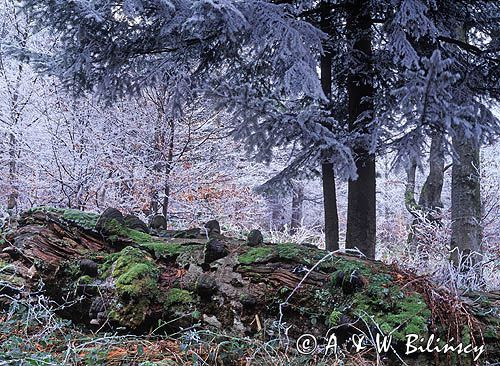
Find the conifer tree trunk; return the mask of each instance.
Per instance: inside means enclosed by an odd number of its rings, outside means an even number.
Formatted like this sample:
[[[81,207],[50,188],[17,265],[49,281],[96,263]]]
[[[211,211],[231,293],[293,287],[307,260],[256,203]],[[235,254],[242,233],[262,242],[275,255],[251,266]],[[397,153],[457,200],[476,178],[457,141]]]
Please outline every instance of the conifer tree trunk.
[[[269,206],[271,211],[270,223],[269,228],[270,230],[279,231],[283,231],[285,226],[284,215],[284,211],[283,198],[279,194],[275,192],[270,192],[267,198]]]
[[[412,162],[411,166],[407,170],[407,184],[405,198],[405,203],[408,210],[414,217],[409,233],[408,239],[409,249],[409,255],[413,255],[418,247],[418,235],[419,225],[424,221],[429,221],[434,224],[439,225],[440,221],[436,211],[442,208],[441,198],[444,179],[445,163],[445,153],[444,146],[445,142],[443,132],[435,130],[431,137],[431,143],[429,155],[429,173],[421,189],[418,201],[418,205],[414,196],[416,172],[416,162]],[[429,59],[437,48],[435,41],[428,37],[422,37],[418,40],[411,38],[420,54]],[[419,254],[426,259],[426,250]],[[425,113],[420,118],[426,118]]]
[[[301,183],[297,183],[293,185],[292,196],[292,207],[290,227],[290,233],[294,235],[299,227],[300,227],[303,215],[304,188]]]
[[[162,207],[162,211],[164,218],[168,219],[169,206],[170,202],[171,186],[171,174],[174,167],[173,164],[174,144],[175,130],[175,122],[173,118],[170,118],[168,122],[169,129],[168,144],[168,148],[167,152],[165,168],[164,185],[164,195]]]
[[[325,226],[325,248],[329,251],[334,251],[339,249],[339,227],[336,194],[336,189],[333,164],[329,163],[324,163],[322,166],[322,178],[323,188],[324,204]]]
[[[364,134],[370,132],[371,117],[359,117],[366,112],[371,113],[374,108],[373,103],[374,89],[371,77],[372,39],[370,10],[371,2],[366,0],[354,0],[349,3],[346,26],[348,41],[352,43],[350,72],[347,82],[349,131]],[[346,248],[357,248],[369,258],[375,258],[376,230],[376,185],[375,156],[365,144],[358,144],[354,149],[358,178],[348,182],[348,209],[346,243]]]
[[[436,215],[436,211],[442,208],[441,198],[444,179],[445,163],[444,138],[443,133],[437,131],[432,135],[429,159],[429,173],[422,187],[417,205],[414,195],[416,168],[416,163],[413,163],[407,170],[407,183],[405,197],[405,204],[407,209],[414,217],[408,236],[409,254],[414,254],[418,246],[418,234],[419,226],[425,219],[436,225],[440,225],[440,217]],[[421,255],[426,258],[425,250]]]
[[[7,208],[10,216],[15,216],[18,204],[18,188],[17,184],[18,174],[19,142],[14,131],[17,129],[21,121],[21,114],[19,108],[20,91],[22,78],[24,69],[23,64],[19,64],[17,71],[17,74],[15,84],[13,85],[10,100],[10,111],[11,127],[12,129],[9,134],[9,172],[8,179],[10,192],[8,196]],[[25,44],[27,38],[27,34],[23,34],[23,44]]]
[[[322,179],[324,203],[325,235],[325,250],[332,251],[339,249],[339,225],[337,205],[335,177],[333,164],[329,161],[329,156],[324,156],[326,161],[322,164]],[[321,82],[324,93],[330,100],[332,89],[332,56],[330,48],[327,43],[324,47],[324,53],[321,57],[320,63],[321,73]],[[332,31],[329,18],[331,7],[324,0],[321,4],[321,29],[328,34]]]
[[[480,152],[479,145],[463,136],[459,136],[453,139],[453,145],[456,155],[453,160],[452,173],[451,200],[452,231],[451,238],[452,259],[455,265],[463,269],[466,269],[478,260],[478,255],[472,255],[468,258],[463,257],[475,252],[480,254],[481,250],[482,231],[481,226],[481,211],[479,153]],[[467,259],[467,263],[460,263],[460,257],[457,252],[458,249],[462,254],[462,260]]]
[[[435,219],[432,217],[428,217],[428,215],[432,215],[432,212],[442,207],[441,196],[443,186],[445,158],[444,155],[444,138],[442,132],[437,132],[432,136],[429,161],[429,174],[422,188],[419,200],[419,208],[425,211],[425,216],[431,219]]]
[[[475,139],[458,132],[452,140],[453,148],[454,152],[452,170],[451,203],[452,228],[451,239],[452,260],[456,266],[463,270],[466,270],[480,259],[482,235],[481,219],[482,215],[482,211],[480,189],[480,139]],[[467,27],[463,25],[458,29],[460,37],[463,41],[467,41]],[[478,279],[482,275],[477,272]]]

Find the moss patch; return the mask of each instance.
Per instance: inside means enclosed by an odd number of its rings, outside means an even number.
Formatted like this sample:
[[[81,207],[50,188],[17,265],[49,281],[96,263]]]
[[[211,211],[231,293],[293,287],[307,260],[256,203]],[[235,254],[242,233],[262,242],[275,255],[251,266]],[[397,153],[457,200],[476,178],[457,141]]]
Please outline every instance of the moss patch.
[[[126,294],[133,297],[154,291],[156,288],[159,272],[151,258],[143,251],[137,248],[131,247],[127,247],[121,251],[119,256],[114,264],[112,271],[112,276],[115,280],[116,289],[121,295]]]
[[[73,223],[87,230],[93,230],[97,222],[99,215],[94,213],[85,212],[76,210],[65,210],[62,216],[63,220]]]
[[[328,323],[330,326],[334,326],[338,325],[338,323],[342,314],[341,312],[337,310],[333,310],[330,314],[328,318]]]
[[[165,257],[174,257],[185,253],[189,253],[196,250],[202,250],[203,246],[197,243],[192,245],[188,244],[171,243],[159,242],[154,243],[150,243],[144,244],[141,245],[153,251],[156,258]]]
[[[94,282],[94,279],[91,277],[87,275],[83,275],[85,276],[81,276],[77,281],[78,285],[82,285],[91,284]]]
[[[61,219],[66,222],[76,225],[86,230],[94,230],[98,219],[99,215],[95,213],[82,211],[73,209],[66,209],[50,207],[38,207],[30,210],[27,212],[49,212],[54,213],[60,215]]]
[[[119,253],[112,256],[108,261],[115,259],[110,269],[112,277],[115,283],[115,289],[119,297],[120,304],[117,304],[110,314],[113,319],[124,325],[134,328],[140,326],[145,320],[149,306],[158,295],[157,284],[159,275],[159,271],[154,262],[145,251],[139,249],[134,247],[126,247]]]
[[[191,252],[202,249],[202,245],[199,243],[192,243],[194,244],[186,243],[184,244],[173,242],[172,243],[161,240],[156,237],[146,233],[125,227],[115,220],[111,220],[105,224],[105,229],[108,234],[108,239],[112,242],[117,242],[121,238],[125,238],[151,251],[153,251],[156,258],[161,258],[176,257],[182,254]]]
[[[278,244],[275,246],[278,257],[285,260],[298,262],[299,263],[305,262],[308,264],[313,262],[318,255],[317,249],[300,246],[293,244]],[[318,260],[328,253],[324,251],[322,256],[318,258]]]
[[[300,263],[310,267],[314,265],[324,258],[328,253],[326,251],[301,245],[290,243],[279,243],[281,244],[258,246],[260,247],[253,247],[238,257],[239,263],[246,265],[254,263],[265,263],[273,260],[280,261]],[[346,267],[356,268],[364,265],[360,260],[348,259],[338,256],[333,256],[319,263],[318,269],[329,272],[338,268],[343,269]]]
[[[333,313],[340,308],[348,309],[351,314],[377,324],[385,334],[391,334],[395,340],[404,341],[406,334],[419,334],[423,336],[428,333],[428,322],[431,317],[431,312],[421,294],[414,292],[404,293],[399,286],[394,284],[393,276],[387,273],[376,272],[380,269],[371,267],[369,263],[336,256],[332,262],[335,271],[331,274],[331,293],[336,303],[336,307]],[[358,278],[362,276],[363,287],[358,289],[351,295],[340,294],[341,289],[344,290],[344,282],[350,280],[354,271]],[[340,300],[346,303],[340,304]]]
[[[372,316],[374,321],[385,334],[391,334],[397,340],[404,340],[405,336],[409,334],[416,334],[425,335],[428,331],[428,321],[431,316],[431,312],[421,295],[417,293],[404,294],[398,286],[393,286],[389,289],[383,288],[379,293],[375,293],[373,287],[365,291],[355,294],[353,298],[354,313],[361,317]]]
[[[171,289],[170,289],[166,296],[165,303],[165,307],[169,307],[175,304],[188,304],[194,301],[192,295],[192,293],[186,290],[177,288],[173,288]]]
[[[238,259],[241,264],[249,264],[261,262],[265,262],[271,259],[275,254],[273,248],[269,246],[265,246],[261,247],[256,247],[252,248],[245,253],[239,256]]]
[[[131,229],[121,224],[114,219],[110,220],[111,221],[106,222],[104,227],[109,237],[113,236],[120,237],[125,237],[138,244],[143,245],[159,244],[163,244],[165,243],[152,236],[146,233],[137,230]]]

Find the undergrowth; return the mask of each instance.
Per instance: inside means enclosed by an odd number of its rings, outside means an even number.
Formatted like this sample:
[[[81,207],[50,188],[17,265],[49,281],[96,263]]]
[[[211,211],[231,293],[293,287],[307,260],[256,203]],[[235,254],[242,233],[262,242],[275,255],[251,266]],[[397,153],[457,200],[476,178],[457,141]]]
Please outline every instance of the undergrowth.
[[[40,294],[22,299],[10,298],[11,305],[0,313],[0,365],[51,365],[55,366],[72,365],[128,365],[151,366],[190,366],[194,365],[205,366],[228,365],[291,366],[314,365],[371,365],[372,363],[358,355],[352,355],[340,362],[324,357],[300,355],[293,351],[280,348],[277,341],[263,341],[255,338],[239,337],[193,328],[169,336],[155,332],[163,327],[163,323],[146,336],[125,335],[116,333],[93,333],[57,316],[57,311],[72,305],[71,303],[59,305]]]

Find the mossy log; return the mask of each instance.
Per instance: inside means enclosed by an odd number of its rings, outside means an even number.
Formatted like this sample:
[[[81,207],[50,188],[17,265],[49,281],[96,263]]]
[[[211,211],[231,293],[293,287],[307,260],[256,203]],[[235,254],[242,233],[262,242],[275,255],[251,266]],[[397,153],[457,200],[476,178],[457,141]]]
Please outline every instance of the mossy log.
[[[152,331],[176,332],[182,329],[204,327],[231,334],[267,338],[284,336],[291,341],[308,332],[320,338],[334,331],[341,340],[359,332],[391,334],[395,347],[404,354],[405,336],[415,334],[427,339],[432,334],[464,343],[485,344],[485,351],[481,358],[490,362],[500,359],[500,295],[480,293],[465,299],[456,298],[444,290],[436,288],[430,280],[379,262],[342,254],[329,255],[324,251],[312,247],[287,243],[265,243],[256,247],[248,246],[247,242],[219,235],[208,239],[202,230],[160,232],[157,236],[134,230],[112,220],[99,230],[95,229],[99,215],[71,210],[40,208],[22,214],[18,229],[11,233],[1,247],[7,260],[15,266],[28,285],[38,289],[41,280],[48,296],[59,302],[76,300],[73,305],[62,310],[61,315],[96,329],[122,329],[138,333]],[[435,353],[422,353],[414,362],[422,364],[422,357],[428,360],[450,360],[450,356]]]

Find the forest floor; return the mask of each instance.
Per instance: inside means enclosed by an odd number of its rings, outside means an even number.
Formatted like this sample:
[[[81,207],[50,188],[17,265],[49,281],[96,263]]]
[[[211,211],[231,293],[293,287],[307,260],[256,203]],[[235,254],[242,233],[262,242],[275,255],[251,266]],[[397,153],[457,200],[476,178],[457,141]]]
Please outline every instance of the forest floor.
[[[18,227],[5,235],[0,248],[0,365],[331,365],[397,365],[472,364],[471,356],[477,356],[485,366],[500,362],[500,295],[496,293],[475,293],[459,297],[433,284],[432,280],[384,263],[342,253],[329,253],[312,247],[290,243],[265,243],[258,234],[243,240],[226,237],[217,232],[213,236],[196,229],[148,233],[140,230],[141,222],[126,222],[117,211],[110,217],[70,210],[43,208],[23,213]],[[426,342],[437,334],[443,340],[474,347],[474,352],[422,352],[403,358],[405,342],[412,333],[424,337]],[[378,339],[375,334],[388,335],[392,340],[390,353],[376,351]],[[337,353],[327,352],[332,339],[338,340]],[[353,351],[357,333],[363,335],[359,348]]]

